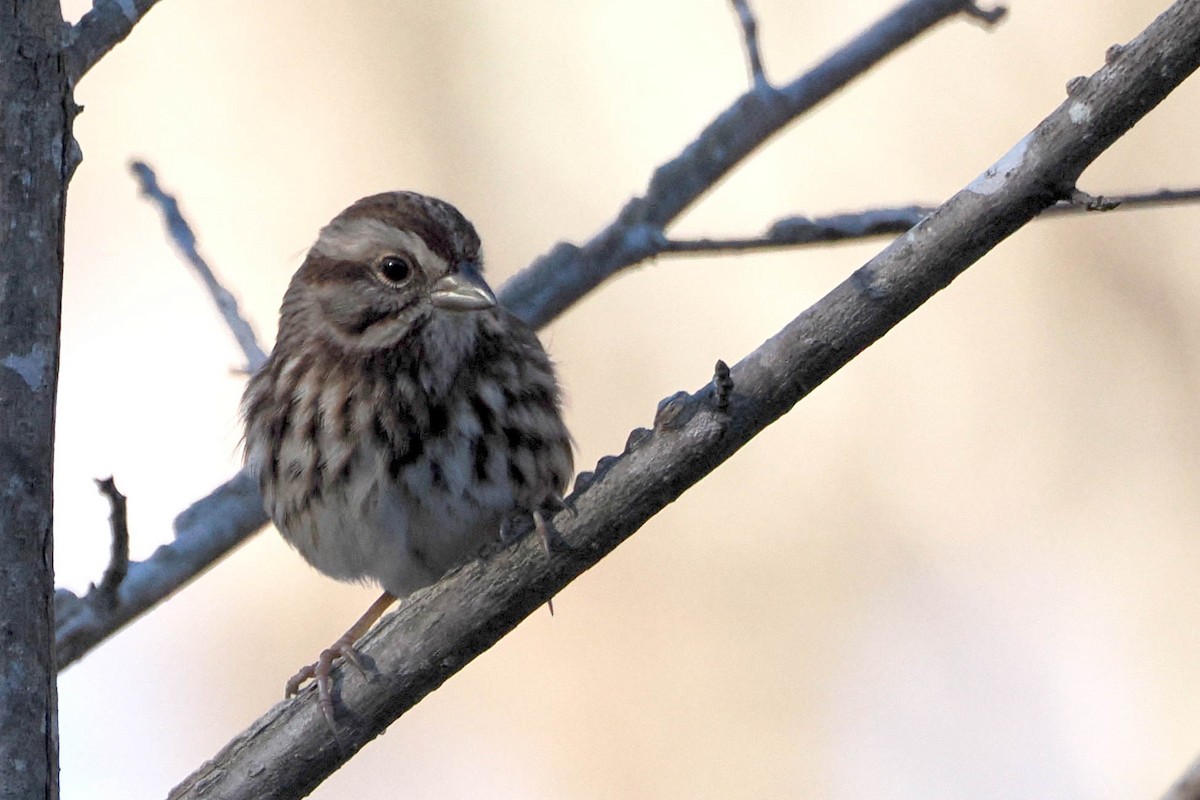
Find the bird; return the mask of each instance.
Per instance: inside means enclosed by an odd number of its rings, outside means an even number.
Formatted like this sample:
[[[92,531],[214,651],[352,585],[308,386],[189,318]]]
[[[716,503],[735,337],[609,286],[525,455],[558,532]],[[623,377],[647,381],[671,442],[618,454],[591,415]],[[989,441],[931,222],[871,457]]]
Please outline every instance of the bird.
[[[265,509],[284,539],[317,571],[339,580],[379,584],[383,593],[356,623],[285,684],[289,698],[309,679],[316,679],[320,708],[332,727],[331,668],[338,657],[361,667],[354,644],[397,599],[402,599],[474,557],[516,519],[530,516],[549,547],[548,515],[561,508],[573,466],[572,439],[563,419],[561,394],[552,361],[530,327],[500,304],[484,278],[480,239],[473,224],[448,202],[414,192],[392,191],[365,197],[347,207],[323,228],[284,293],[274,347],[264,366],[249,379],[242,402],[246,464],[258,481]]]

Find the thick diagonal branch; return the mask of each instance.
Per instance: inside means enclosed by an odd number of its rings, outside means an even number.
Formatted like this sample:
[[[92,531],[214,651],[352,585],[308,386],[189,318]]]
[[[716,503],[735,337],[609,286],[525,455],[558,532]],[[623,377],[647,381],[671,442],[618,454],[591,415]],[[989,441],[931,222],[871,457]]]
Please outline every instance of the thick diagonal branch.
[[[553,520],[567,546],[548,555],[534,538],[469,564],[410,600],[367,637],[360,650],[379,670],[374,681],[342,669],[337,676],[344,726],[337,740],[332,737],[311,690],[275,706],[176,789],[171,798],[290,798],[305,795],[358,749],[637,530],[643,524],[1013,232],[1070,191],[1083,169],[1200,65],[1200,0],[1180,0],[1124,49],[1124,54],[1097,72],[993,166],[731,369],[733,387],[725,414],[717,409],[711,384],[685,399],[683,408],[652,431],[636,431],[622,457],[608,460],[569,500],[574,513],[561,513]]]
[[[756,92],[741,97],[702,132],[681,154],[657,170],[644,198],[631,202],[606,229],[581,248],[562,244],[514,277],[499,293],[502,303],[540,328],[617,271],[653,254],[646,231],[658,231],[777,130],[939,22],[972,5],[964,0],[909,0],[787,87],[761,98]],[[111,615],[99,615],[83,607],[78,597],[64,588],[58,591],[56,637],[60,667],[67,665],[176,590],[267,523],[260,500],[243,471],[187,510],[176,520],[176,541],[163,546],[148,560],[133,564],[118,596],[118,606]],[[729,135],[737,146],[726,150],[722,144]],[[764,103],[774,110],[764,117]]]

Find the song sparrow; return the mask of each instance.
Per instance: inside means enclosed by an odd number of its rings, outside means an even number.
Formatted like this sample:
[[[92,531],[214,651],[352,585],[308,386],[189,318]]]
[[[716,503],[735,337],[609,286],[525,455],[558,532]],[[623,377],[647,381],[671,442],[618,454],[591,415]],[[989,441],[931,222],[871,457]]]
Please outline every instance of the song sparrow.
[[[317,570],[342,580],[379,582],[385,592],[356,624],[286,685],[290,697],[306,679],[317,678],[322,711],[332,723],[329,668],[338,655],[358,664],[352,646],[394,600],[432,583],[479,552],[515,515],[530,514],[545,535],[542,512],[559,508],[572,468],[571,441],[561,417],[559,392],[551,363],[531,328],[500,306],[481,276],[480,242],[473,225],[448,203],[408,191],[362,198],[338,215],[322,231],[284,295],[276,344],[266,364],[250,381],[243,400],[247,462],[258,477],[266,509],[285,539]]]

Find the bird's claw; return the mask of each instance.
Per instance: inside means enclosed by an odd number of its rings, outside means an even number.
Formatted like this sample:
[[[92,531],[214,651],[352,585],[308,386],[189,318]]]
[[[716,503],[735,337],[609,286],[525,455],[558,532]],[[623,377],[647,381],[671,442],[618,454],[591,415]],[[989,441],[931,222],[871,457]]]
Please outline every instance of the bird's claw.
[[[286,682],[285,689],[285,697],[289,698],[298,694],[302,685],[309,680],[314,680],[317,686],[319,706],[331,730],[336,733],[332,693],[332,679],[331,675],[335,660],[340,658],[354,667],[365,677],[367,673],[357,652],[353,646],[353,642],[344,636],[320,653],[316,662],[303,667]]]

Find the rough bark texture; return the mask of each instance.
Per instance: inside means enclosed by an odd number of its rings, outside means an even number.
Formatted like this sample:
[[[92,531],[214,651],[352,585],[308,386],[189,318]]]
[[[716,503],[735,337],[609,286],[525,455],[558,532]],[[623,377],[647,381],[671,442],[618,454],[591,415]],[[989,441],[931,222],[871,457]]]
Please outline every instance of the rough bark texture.
[[[70,125],[73,108],[58,41],[63,25],[57,2],[49,0],[0,3],[0,799],[58,798],[57,719],[53,641],[52,478],[61,296],[65,189],[70,166]]]

